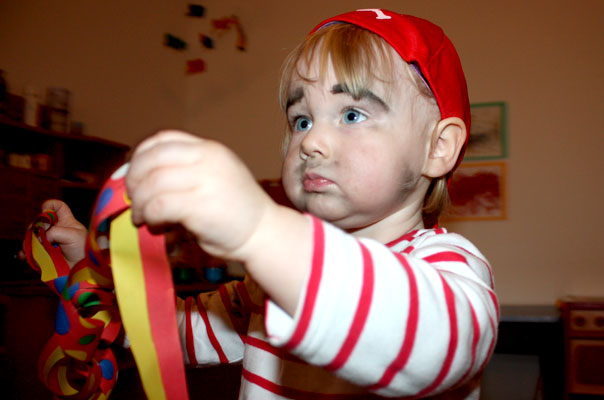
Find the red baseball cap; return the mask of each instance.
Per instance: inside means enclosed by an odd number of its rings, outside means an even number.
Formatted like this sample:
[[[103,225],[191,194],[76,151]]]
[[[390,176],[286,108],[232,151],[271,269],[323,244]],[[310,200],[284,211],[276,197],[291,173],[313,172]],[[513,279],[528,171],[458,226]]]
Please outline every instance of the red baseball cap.
[[[388,42],[405,61],[416,68],[433,93],[439,107],[442,119],[450,117],[460,117],[464,122],[467,128],[465,143],[461,151],[454,169],[458,166],[462,159],[468,140],[471,120],[469,102],[466,82],[459,57],[452,43],[440,27],[426,20],[381,9],[362,9],[342,14],[325,20],[312,29],[311,34],[329,24],[341,22],[353,24],[373,32]]]

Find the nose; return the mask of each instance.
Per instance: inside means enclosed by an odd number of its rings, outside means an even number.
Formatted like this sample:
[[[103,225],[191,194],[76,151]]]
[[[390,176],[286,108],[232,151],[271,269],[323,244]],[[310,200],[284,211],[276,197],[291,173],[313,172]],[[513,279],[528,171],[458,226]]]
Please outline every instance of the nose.
[[[315,123],[309,132],[307,132],[301,142],[300,147],[300,157],[304,160],[318,157],[327,158],[330,154],[330,139],[328,130]]]

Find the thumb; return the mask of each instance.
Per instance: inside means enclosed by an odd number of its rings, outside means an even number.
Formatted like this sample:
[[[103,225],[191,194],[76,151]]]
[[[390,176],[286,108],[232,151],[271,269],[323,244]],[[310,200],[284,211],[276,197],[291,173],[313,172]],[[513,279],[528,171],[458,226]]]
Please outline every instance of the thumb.
[[[57,216],[57,224],[64,226],[76,226],[79,228],[85,228],[80,222],[75,219],[71,210],[67,204],[60,200],[56,199],[51,199],[45,201],[42,205],[42,210],[51,210],[55,212]]]

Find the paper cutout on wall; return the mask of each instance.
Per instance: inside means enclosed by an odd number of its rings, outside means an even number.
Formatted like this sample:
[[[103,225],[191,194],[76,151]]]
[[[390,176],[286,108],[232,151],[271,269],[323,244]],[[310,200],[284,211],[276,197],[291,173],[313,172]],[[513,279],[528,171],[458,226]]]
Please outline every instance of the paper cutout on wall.
[[[199,40],[202,45],[206,48],[209,49],[213,49],[214,47],[213,39],[210,37],[203,34],[199,34]]]
[[[204,72],[206,67],[205,62],[201,59],[195,59],[191,60],[187,60],[187,74],[192,74],[197,73]]]
[[[236,30],[236,48],[244,52],[246,48],[246,38],[241,24],[236,16],[232,16],[230,17],[226,17],[219,19],[212,20],[212,24],[213,28],[222,31],[227,31],[233,28]]]
[[[205,8],[201,5],[197,4],[189,4],[188,7],[188,11],[187,16],[196,17],[200,18],[204,16],[205,12]]]
[[[167,33],[165,34],[164,35],[164,45],[171,48],[178,50],[185,50],[187,47],[187,43],[182,39],[174,35]]]
[[[235,48],[240,51],[246,51],[247,47],[247,39],[240,21],[238,17],[234,16],[220,18],[211,20],[210,27],[211,35],[207,33],[198,33],[198,39],[201,49],[214,49],[216,46],[216,40],[214,36],[222,37],[226,32],[235,31]],[[186,63],[185,74],[190,75],[205,72],[207,68],[206,63],[201,57],[190,57]],[[179,50],[188,50],[188,43],[183,39],[167,32],[164,36],[164,46]],[[206,16],[206,8],[200,4],[188,3],[186,16],[202,19]]]

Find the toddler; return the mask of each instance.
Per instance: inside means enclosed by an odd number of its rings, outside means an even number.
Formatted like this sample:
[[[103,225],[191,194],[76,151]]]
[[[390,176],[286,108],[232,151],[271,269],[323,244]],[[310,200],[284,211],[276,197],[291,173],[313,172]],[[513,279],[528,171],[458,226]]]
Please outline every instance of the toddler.
[[[224,284],[216,291],[178,301],[178,321],[186,362],[193,364],[243,363],[240,399],[284,399],[406,397],[478,398],[478,378],[495,345],[499,310],[490,265],[470,241],[435,225],[446,202],[448,180],[461,159],[470,124],[469,106],[464,75],[455,48],[440,28],[425,20],[380,9],[364,9],[336,16],[320,23],[286,60],[281,81],[280,102],[288,122],[282,177],[285,192],[297,210],[275,204],[265,193],[239,158],[222,144],[178,131],[163,131],[142,142],[134,151],[126,181],[134,223],[155,226],[178,223],[192,233],[202,248],[213,256],[242,262],[248,272],[244,281]],[[67,259],[73,262],[83,255],[72,249],[85,235],[63,203],[53,202],[44,206],[57,209],[59,223],[48,232],[48,238],[61,244]]]

